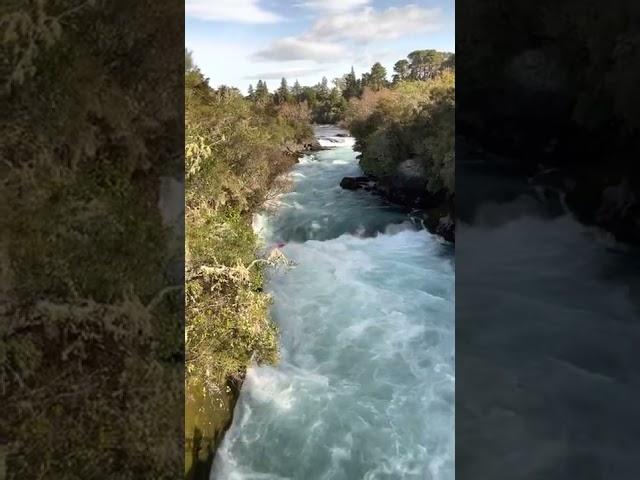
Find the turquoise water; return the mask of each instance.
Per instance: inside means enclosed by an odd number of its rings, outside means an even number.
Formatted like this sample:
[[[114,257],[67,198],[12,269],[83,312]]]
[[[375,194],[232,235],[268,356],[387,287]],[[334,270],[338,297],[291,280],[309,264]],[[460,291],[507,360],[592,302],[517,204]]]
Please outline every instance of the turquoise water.
[[[454,479],[454,264],[452,248],[418,227],[409,216],[366,192],[341,190],[338,183],[343,176],[360,174],[351,138],[336,137],[336,129],[318,129],[320,142],[335,148],[304,157],[291,174],[292,190],[280,196],[275,214],[257,217],[255,223],[268,247],[283,241],[282,252],[296,264],[293,269],[272,271],[267,286],[274,299],[272,314],[280,328],[282,361],[276,367],[254,367],[249,370],[234,415],[234,422],[218,451],[212,473],[212,479],[368,479]]]

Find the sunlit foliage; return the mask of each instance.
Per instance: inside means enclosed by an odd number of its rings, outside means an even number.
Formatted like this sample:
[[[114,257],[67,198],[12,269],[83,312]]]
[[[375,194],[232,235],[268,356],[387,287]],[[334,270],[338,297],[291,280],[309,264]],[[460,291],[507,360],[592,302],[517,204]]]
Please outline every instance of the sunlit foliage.
[[[187,382],[193,381],[204,385],[213,396],[222,389],[230,378],[239,378],[252,360],[258,362],[274,362],[277,358],[277,331],[268,314],[270,298],[262,289],[264,265],[277,263],[275,257],[259,259],[259,243],[251,227],[250,216],[272,194],[279,178],[294,162],[302,146],[312,142],[313,134],[310,124],[310,113],[305,104],[285,102],[286,84],[282,87],[283,102],[248,100],[237,92],[211,88],[206,78],[195,67],[186,73],[185,149],[186,183],[186,320]],[[254,95],[264,95],[265,86],[261,81]]]
[[[450,194],[454,192],[454,169],[455,165],[454,142],[455,74],[451,71],[443,71],[434,78],[424,81],[399,81],[391,88],[385,88],[375,91],[365,88],[361,98],[351,98],[345,114],[344,124],[356,138],[356,148],[362,152],[361,165],[366,172],[381,177],[393,174],[399,163],[410,158],[418,159],[425,169],[428,181],[424,188],[434,193],[443,189]]]

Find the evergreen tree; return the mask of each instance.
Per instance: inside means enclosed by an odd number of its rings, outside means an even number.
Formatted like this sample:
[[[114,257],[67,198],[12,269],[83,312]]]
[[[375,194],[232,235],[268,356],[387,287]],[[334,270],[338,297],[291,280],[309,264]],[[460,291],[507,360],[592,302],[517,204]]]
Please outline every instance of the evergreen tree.
[[[262,104],[270,102],[270,96],[266,82],[259,80],[256,87],[255,92],[255,101]]]
[[[316,88],[306,86],[302,88],[301,98],[301,102],[306,102],[309,108],[314,109],[318,101]]]
[[[291,90],[291,93],[295,100],[296,101],[301,101],[302,88],[298,80],[296,80]]]
[[[403,59],[395,63],[394,68],[393,83],[396,84],[409,78],[411,73],[411,70],[409,60]]]
[[[329,90],[328,81],[326,77],[323,77],[320,84],[317,86],[318,96],[320,100],[325,100],[328,98],[329,94]]]
[[[277,104],[282,104],[291,101],[291,98],[286,78],[283,77],[279,88],[275,94],[275,99]]]
[[[366,72],[364,73],[363,73],[360,81],[362,89],[363,89],[368,86],[369,86],[370,73]]]
[[[360,83],[357,78],[355,74],[354,68],[352,66],[350,73],[345,76],[345,87],[343,93],[344,98],[349,99],[355,97],[359,97],[361,93]]]
[[[253,100],[255,96],[255,93],[254,88],[252,84],[250,84],[248,88],[248,95],[247,97],[251,100]]]
[[[387,86],[386,69],[377,61],[372,67],[370,72],[367,78],[367,84],[372,90],[377,91]]]
[[[414,80],[427,80],[436,76],[442,69],[443,64],[448,57],[445,53],[430,49],[431,50],[418,50],[411,52],[408,56],[410,63],[410,77]]]
[[[345,110],[347,106],[347,101],[343,96],[341,91],[337,86],[331,90],[329,101],[330,108],[329,110],[330,114],[326,121],[334,123],[341,119]]]

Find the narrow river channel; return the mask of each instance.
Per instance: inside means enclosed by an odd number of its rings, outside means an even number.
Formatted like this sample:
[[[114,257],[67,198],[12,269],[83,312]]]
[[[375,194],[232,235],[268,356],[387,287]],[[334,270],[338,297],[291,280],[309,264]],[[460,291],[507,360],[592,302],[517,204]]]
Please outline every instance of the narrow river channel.
[[[283,243],[282,252],[296,264],[291,270],[281,269],[270,272],[267,287],[274,299],[272,314],[280,329],[281,361],[274,367],[250,368],[235,410],[233,424],[216,454],[211,479],[290,479],[295,480],[454,479],[454,249],[420,227],[406,214],[367,192],[340,189],[341,177],[361,175],[351,137],[333,127],[319,127],[315,130],[321,144],[332,148],[304,156],[291,172],[292,189],[279,197],[275,213],[257,216],[255,223],[267,247]]]

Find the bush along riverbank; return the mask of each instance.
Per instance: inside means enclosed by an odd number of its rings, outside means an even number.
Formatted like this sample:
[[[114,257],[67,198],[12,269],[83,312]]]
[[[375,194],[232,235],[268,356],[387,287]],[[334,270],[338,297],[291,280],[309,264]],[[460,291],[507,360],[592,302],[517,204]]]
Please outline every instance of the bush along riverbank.
[[[186,320],[185,335],[186,364],[185,385],[185,477],[208,479],[214,452],[231,422],[233,410],[247,366],[251,363],[272,363],[278,360],[277,328],[269,316],[270,297],[263,290],[263,269],[274,259],[260,259],[258,253],[260,245],[251,227],[251,216],[271,196],[285,188],[281,175],[296,163],[302,151],[318,147],[310,122],[312,117],[305,105],[286,103],[277,104],[268,98],[257,101],[244,97],[235,89],[226,87],[212,88],[187,53],[185,77],[185,153],[186,181],[185,216],[186,226],[185,277]]]
[[[427,56],[418,62],[428,73],[421,76],[409,73],[401,75],[410,64],[406,61],[396,62],[396,75],[393,82],[376,89],[365,86],[361,96],[350,99],[342,123],[356,139],[356,150],[360,151],[360,164],[366,176],[359,178],[345,178],[341,183],[342,188],[366,188],[383,196],[390,201],[416,211],[424,218],[427,229],[451,242],[455,241],[454,199],[455,191],[455,153],[454,149],[455,73],[452,64],[452,57],[443,54],[439,56]]]

